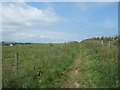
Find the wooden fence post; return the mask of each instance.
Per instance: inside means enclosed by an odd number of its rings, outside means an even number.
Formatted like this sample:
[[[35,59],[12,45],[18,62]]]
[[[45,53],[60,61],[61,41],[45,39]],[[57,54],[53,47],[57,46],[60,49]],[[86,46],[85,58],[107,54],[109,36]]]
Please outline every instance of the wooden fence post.
[[[101,43],[103,47],[103,39],[101,42]]]
[[[18,53],[15,53],[15,61],[16,71],[18,74],[18,68],[19,70],[18,66],[18,62],[19,64],[18,59]]]
[[[111,43],[110,42],[110,40],[108,45],[110,48],[111,45],[110,46]]]

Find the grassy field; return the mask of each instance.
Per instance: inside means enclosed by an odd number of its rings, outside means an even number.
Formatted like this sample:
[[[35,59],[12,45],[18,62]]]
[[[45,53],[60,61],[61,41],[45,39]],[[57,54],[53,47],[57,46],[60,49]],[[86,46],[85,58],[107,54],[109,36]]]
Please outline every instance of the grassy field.
[[[100,40],[89,40],[79,43],[77,42],[73,42],[65,44],[41,44],[21,45],[16,45],[11,47],[9,46],[3,46],[2,56],[3,68],[3,88],[11,87],[13,88],[17,87],[26,88],[57,88],[62,87],[64,81],[65,82],[68,78],[71,71],[72,71],[73,65],[73,64],[79,55],[80,57],[79,74],[77,78],[79,80],[80,86],[81,88],[90,87],[117,87],[119,86],[118,75],[118,50],[117,45],[113,43],[112,41],[110,46],[108,46],[108,42],[104,43],[103,47]],[[19,63],[18,68],[19,66],[18,72],[16,71],[15,64],[15,53],[18,52],[19,56]],[[40,72],[39,74],[37,73]]]
[[[81,52],[81,66],[79,66],[80,70],[79,77],[80,84],[82,88],[88,87],[99,88],[97,87],[104,88],[102,87],[106,88],[119,87],[118,74],[118,48],[116,44],[118,42],[115,42],[111,41],[111,43],[110,47],[108,41],[105,41],[102,47],[101,40],[97,41],[99,40],[87,40],[89,41],[85,41],[81,43],[80,54]]]
[[[23,45],[16,45],[11,47],[9,46],[3,46],[3,83],[3,87],[11,87],[34,88],[44,88],[51,87],[49,88],[60,87],[62,83],[62,82],[67,76],[67,71],[68,73],[71,68],[71,66],[76,57],[77,54],[79,50],[79,44],[77,43],[70,43],[66,45],[64,44],[49,44]],[[16,74],[15,65],[15,53],[18,52],[19,54],[19,69],[18,74]],[[38,74],[39,70],[41,72],[39,76]]]

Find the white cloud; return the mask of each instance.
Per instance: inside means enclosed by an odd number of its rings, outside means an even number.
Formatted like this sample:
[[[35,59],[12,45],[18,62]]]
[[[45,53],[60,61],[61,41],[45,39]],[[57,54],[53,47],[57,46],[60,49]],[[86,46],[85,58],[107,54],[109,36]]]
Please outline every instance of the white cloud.
[[[68,36],[68,34],[59,32],[57,32],[50,30],[45,30],[47,29],[41,30],[42,25],[44,27],[51,25],[56,25],[54,24],[58,23],[62,21],[66,21],[64,19],[58,16],[52,7],[47,7],[43,9],[39,9],[35,7],[30,6],[23,2],[24,3],[3,3],[2,6],[2,17],[3,35],[3,40],[12,41],[10,40],[17,41],[32,40],[34,42],[35,39],[50,39],[54,40],[57,39],[62,38],[62,35]]]
[[[17,24],[19,25],[30,26],[37,23],[38,24],[54,23],[56,23],[60,21],[61,20],[63,20],[59,17],[58,17],[52,7],[49,7],[45,9],[40,9],[33,7],[30,6],[24,3],[7,3],[3,4],[3,11],[2,9],[3,13],[2,11],[3,15],[3,24],[7,25],[8,23],[8,25],[13,24],[17,25]]]
[[[44,30],[33,30],[35,31],[31,30],[27,30],[25,31],[8,31],[10,32],[6,31],[8,32],[3,32],[3,37],[6,42],[6,40],[10,41],[8,40],[12,41],[10,40],[15,41],[25,41],[40,42],[56,42],[61,41],[59,42],[64,42],[76,39],[76,41],[79,37],[77,36],[80,36],[76,33],[72,33],[63,31],[64,32],[60,31],[56,31]]]
[[[72,41],[71,37],[73,37],[77,38],[76,35],[75,33],[75,35],[72,33],[59,31],[50,29],[51,28],[46,28],[45,27],[52,25],[51,26],[51,27],[55,25],[55,24],[60,22],[63,21],[63,22],[66,21],[66,20],[58,16],[52,7],[47,7],[43,9],[39,9],[28,5],[25,3],[3,3],[3,8],[2,12],[3,20],[3,40],[8,41],[22,41],[41,42],[49,42],[68,41],[70,38]],[[43,27],[44,27],[45,29],[40,28]]]

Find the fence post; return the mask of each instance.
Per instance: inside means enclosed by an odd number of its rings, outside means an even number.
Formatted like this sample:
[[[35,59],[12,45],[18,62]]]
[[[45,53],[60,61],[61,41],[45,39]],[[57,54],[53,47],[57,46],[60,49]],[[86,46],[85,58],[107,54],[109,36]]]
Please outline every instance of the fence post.
[[[111,45],[110,46],[111,43],[110,42],[110,40],[108,45],[110,48]]]
[[[103,39],[101,42],[101,43],[103,47]]]
[[[18,66],[18,62],[19,64],[18,59],[18,53],[15,53],[15,61],[16,71],[18,74],[18,68],[19,70]]]

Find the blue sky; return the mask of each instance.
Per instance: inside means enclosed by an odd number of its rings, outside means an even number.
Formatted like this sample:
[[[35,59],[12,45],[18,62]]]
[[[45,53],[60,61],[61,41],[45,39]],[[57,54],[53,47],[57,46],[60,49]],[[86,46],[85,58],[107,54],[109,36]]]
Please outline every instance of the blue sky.
[[[17,3],[11,2],[13,3],[4,3],[2,4],[3,10],[2,9],[3,17],[3,40],[6,41],[28,42],[32,42],[45,43],[54,42],[52,43],[58,42],[79,41],[89,38],[95,37],[108,36],[113,36],[118,34],[118,3],[108,2],[29,2]]]

